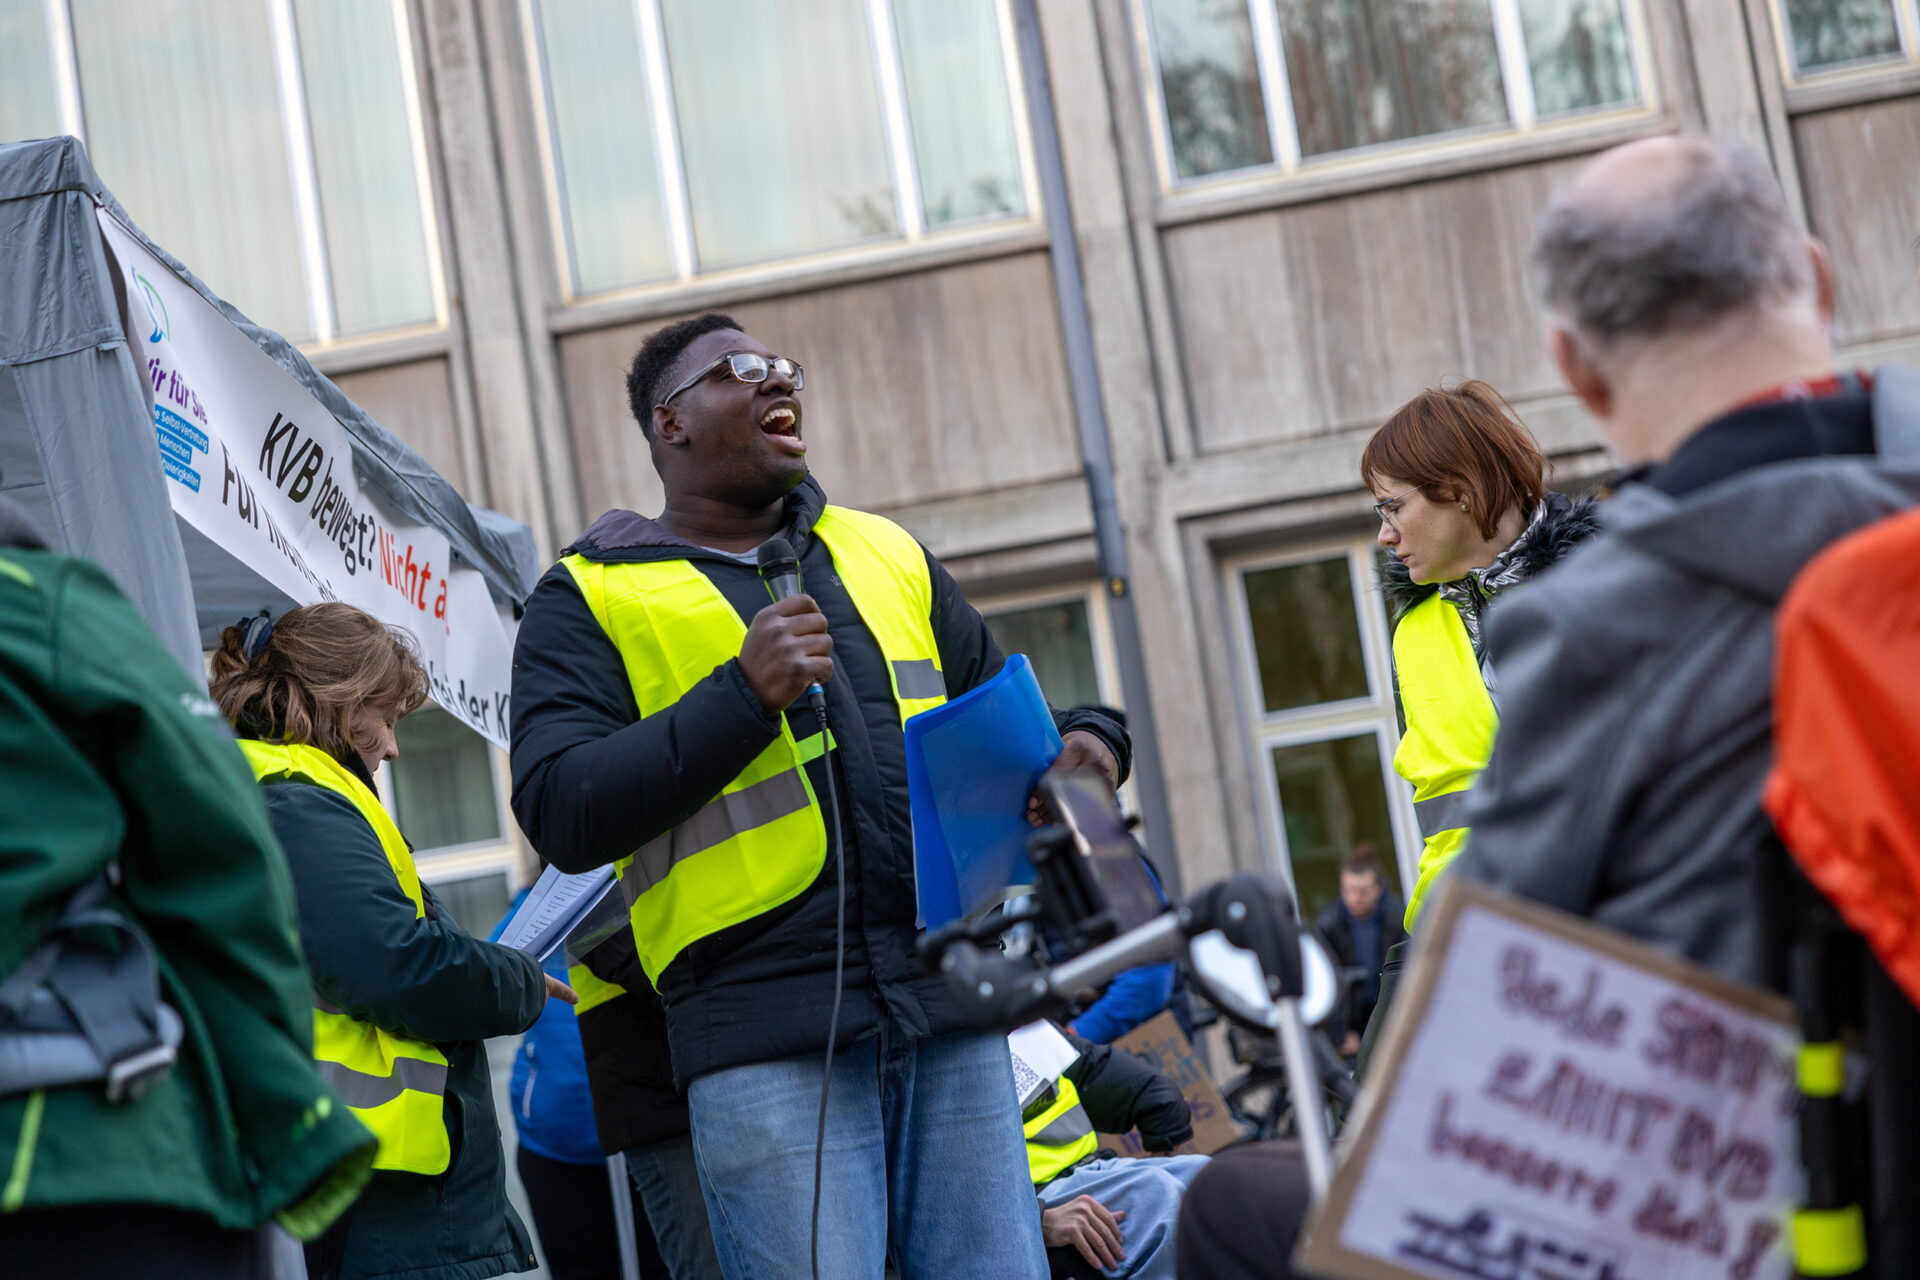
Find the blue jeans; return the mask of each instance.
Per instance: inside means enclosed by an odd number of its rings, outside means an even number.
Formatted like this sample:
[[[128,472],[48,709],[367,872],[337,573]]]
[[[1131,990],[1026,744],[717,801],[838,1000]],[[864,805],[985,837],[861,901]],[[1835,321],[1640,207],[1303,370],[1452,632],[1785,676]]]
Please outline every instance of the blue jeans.
[[[1086,1194],[1111,1211],[1125,1211],[1120,1225],[1124,1258],[1119,1267],[1102,1270],[1104,1275],[1121,1280],[1175,1280],[1175,1238],[1181,1200],[1189,1184],[1208,1163],[1208,1156],[1189,1156],[1095,1159],[1079,1165],[1039,1190],[1042,1205],[1050,1209]]]
[[[1005,1036],[969,1031],[909,1041],[890,1028],[848,1047],[833,1064],[820,1199],[820,1274],[833,1280],[880,1280],[890,1256],[903,1280],[1045,1280],[1048,1274]],[[688,1091],[695,1153],[720,1261],[728,1280],[787,1280],[808,1274],[816,1133],[824,1055],[810,1054],[716,1071],[694,1079]]]
[[[689,1137],[684,1136],[629,1149],[625,1153],[629,1175],[640,1195],[659,1253],[674,1280],[723,1280]]]

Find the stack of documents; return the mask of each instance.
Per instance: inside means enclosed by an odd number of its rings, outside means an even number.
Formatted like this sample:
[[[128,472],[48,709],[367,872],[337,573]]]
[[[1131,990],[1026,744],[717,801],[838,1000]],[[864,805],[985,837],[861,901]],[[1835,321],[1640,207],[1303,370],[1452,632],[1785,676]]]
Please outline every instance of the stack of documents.
[[[570,876],[549,865],[498,937],[501,944],[527,952],[542,962],[582,925],[606,897],[616,878],[611,865]]]

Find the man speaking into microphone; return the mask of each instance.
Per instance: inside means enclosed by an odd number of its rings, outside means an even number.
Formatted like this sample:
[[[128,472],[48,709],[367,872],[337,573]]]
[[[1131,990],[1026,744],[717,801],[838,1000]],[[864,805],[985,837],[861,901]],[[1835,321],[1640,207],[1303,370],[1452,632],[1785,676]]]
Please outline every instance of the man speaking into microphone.
[[[800,363],[771,352],[728,317],[709,313],[648,335],[628,371],[628,398],[666,492],[657,518],[612,510],[580,536],[530,596],[513,657],[513,810],[539,853],[566,871],[616,864],[642,964],[663,1000],[676,1079],[687,1092],[699,1175],[721,1264],[730,1280],[808,1274],[817,1214],[819,1276],[879,1278],[890,1253],[905,1280],[1047,1275],[1004,1036],[971,1030],[914,953],[916,908],[902,722],[991,678],[1004,660],[987,627],[942,566],[902,529],[879,516],[830,505],[807,469]],[[1088,707],[1056,715],[1066,745],[1056,767],[1101,767],[1118,785],[1128,765],[1127,735],[1113,716]],[[819,1185],[814,1176],[823,1085],[829,1087]],[[815,685],[824,692],[825,726],[803,696]]]

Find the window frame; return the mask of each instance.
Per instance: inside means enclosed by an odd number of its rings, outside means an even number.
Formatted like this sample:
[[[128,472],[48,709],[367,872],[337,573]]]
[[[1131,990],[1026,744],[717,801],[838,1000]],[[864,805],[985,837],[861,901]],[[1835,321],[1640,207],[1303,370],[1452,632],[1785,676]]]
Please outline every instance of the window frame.
[[[1422,842],[1413,805],[1413,792],[1392,768],[1401,732],[1394,689],[1390,632],[1384,607],[1368,608],[1362,602],[1379,599],[1379,581],[1371,537],[1355,536],[1291,544],[1283,549],[1253,552],[1221,559],[1220,571],[1233,639],[1233,667],[1240,694],[1239,728],[1247,758],[1251,761],[1268,866],[1294,890],[1295,884],[1281,798],[1271,756],[1275,749],[1374,733],[1394,844],[1393,854],[1403,893],[1416,883]],[[1249,573],[1336,558],[1347,559],[1369,691],[1367,697],[1266,712],[1245,579]]]
[[[304,352],[348,350],[448,329],[449,313],[443,250],[427,141],[409,0],[388,0],[396,47],[433,309],[433,319],[345,336],[337,335],[330,265],[320,204],[317,164],[307,113],[307,102],[292,0],[254,0],[265,8],[272,34],[274,70],[283,128],[283,156],[288,168],[309,321],[315,336],[298,344]],[[86,121],[69,0],[43,0],[61,129],[87,146]]]
[[[499,832],[495,838],[437,847],[413,849],[416,868],[423,882],[435,884],[498,872],[506,874],[511,892],[525,881],[518,827],[510,808],[511,773],[508,753],[488,743],[489,779]],[[383,762],[375,777],[378,800],[390,814],[398,815],[393,774],[394,762]]]
[[[1122,692],[1107,600],[1098,583],[1087,583],[1077,586],[1041,588],[1004,593],[983,593],[977,598],[970,596],[969,601],[992,629],[992,618],[988,615],[1077,602],[1086,606],[1096,685],[1101,703],[1122,710]]]
[[[534,139],[548,229],[546,259],[562,311],[661,302],[708,287],[781,281],[859,266],[893,267],[905,271],[924,265],[923,258],[976,248],[983,252],[1026,246],[1045,229],[1043,208],[1011,0],[992,0],[1007,86],[1025,214],[938,230],[925,225],[892,0],[861,0],[875,60],[876,81],[900,235],[894,239],[802,253],[704,271],[697,260],[679,140],[677,112],[668,75],[664,24],[658,0],[632,0],[651,110],[659,179],[674,270],[670,277],[594,290],[575,288],[571,234],[562,190],[538,5],[553,0],[517,0]]]
[[[1920,0],[1892,0],[1896,29],[1901,47],[1900,55],[1871,59],[1858,59],[1803,73],[1795,66],[1792,29],[1786,10],[1787,0],[1763,0],[1773,39],[1774,55],[1783,88],[1790,97],[1788,105],[1793,110],[1803,109],[1802,99],[1809,90],[1830,92],[1864,88],[1870,91],[1892,78],[1920,76]],[[1813,109],[1813,104],[1806,104],[1805,109]]]
[[[1308,157],[1300,156],[1276,0],[1235,0],[1247,7],[1273,159],[1270,163],[1182,179],[1178,175],[1147,0],[1127,0],[1136,66],[1144,97],[1145,121],[1159,194],[1164,210],[1206,216],[1220,203],[1239,205],[1234,196],[1293,194],[1304,199],[1330,194],[1320,186],[1360,178],[1362,185],[1389,185],[1406,180],[1406,171],[1451,161],[1468,170],[1533,158],[1543,146],[1548,154],[1592,150],[1660,129],[1664,123],[1664,97],[1645,0],[1621,0],[1630,53],[1640,94],[1639,102],[1575,113],[1541,123],[1534,113],[1531,73],[1517,0],[1487,0],[1492,13],[1500,69],[1510,120],[1505,124],[1420,136]]]

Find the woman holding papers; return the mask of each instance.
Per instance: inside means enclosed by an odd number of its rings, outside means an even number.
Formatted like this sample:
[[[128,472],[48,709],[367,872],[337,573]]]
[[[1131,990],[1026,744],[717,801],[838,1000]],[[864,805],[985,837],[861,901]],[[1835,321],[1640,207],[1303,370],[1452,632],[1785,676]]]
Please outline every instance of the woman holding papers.
[[[551,994],[573,997],[530,956],[467,936],[420,883],[407,843],[377,798],[372,779],[381,762],[398,757],[393,725],[427,700],[427,678],[408,638],[352,605],[327,603],[293,609],[274,622],[258,616],[226,629],[213,660],[212,696],[237,730],[292,868],[298,900],[301,941],[313,978],[315,1051],[322,1073],[381,1142],[371,1183],[351,1211],[306,1251],[313,1280],[405,1274],[411,1280],[477,1280],[534,1266],[528,1233],[505,1199],[503,1164],[483,1040],[526,1030]]]

